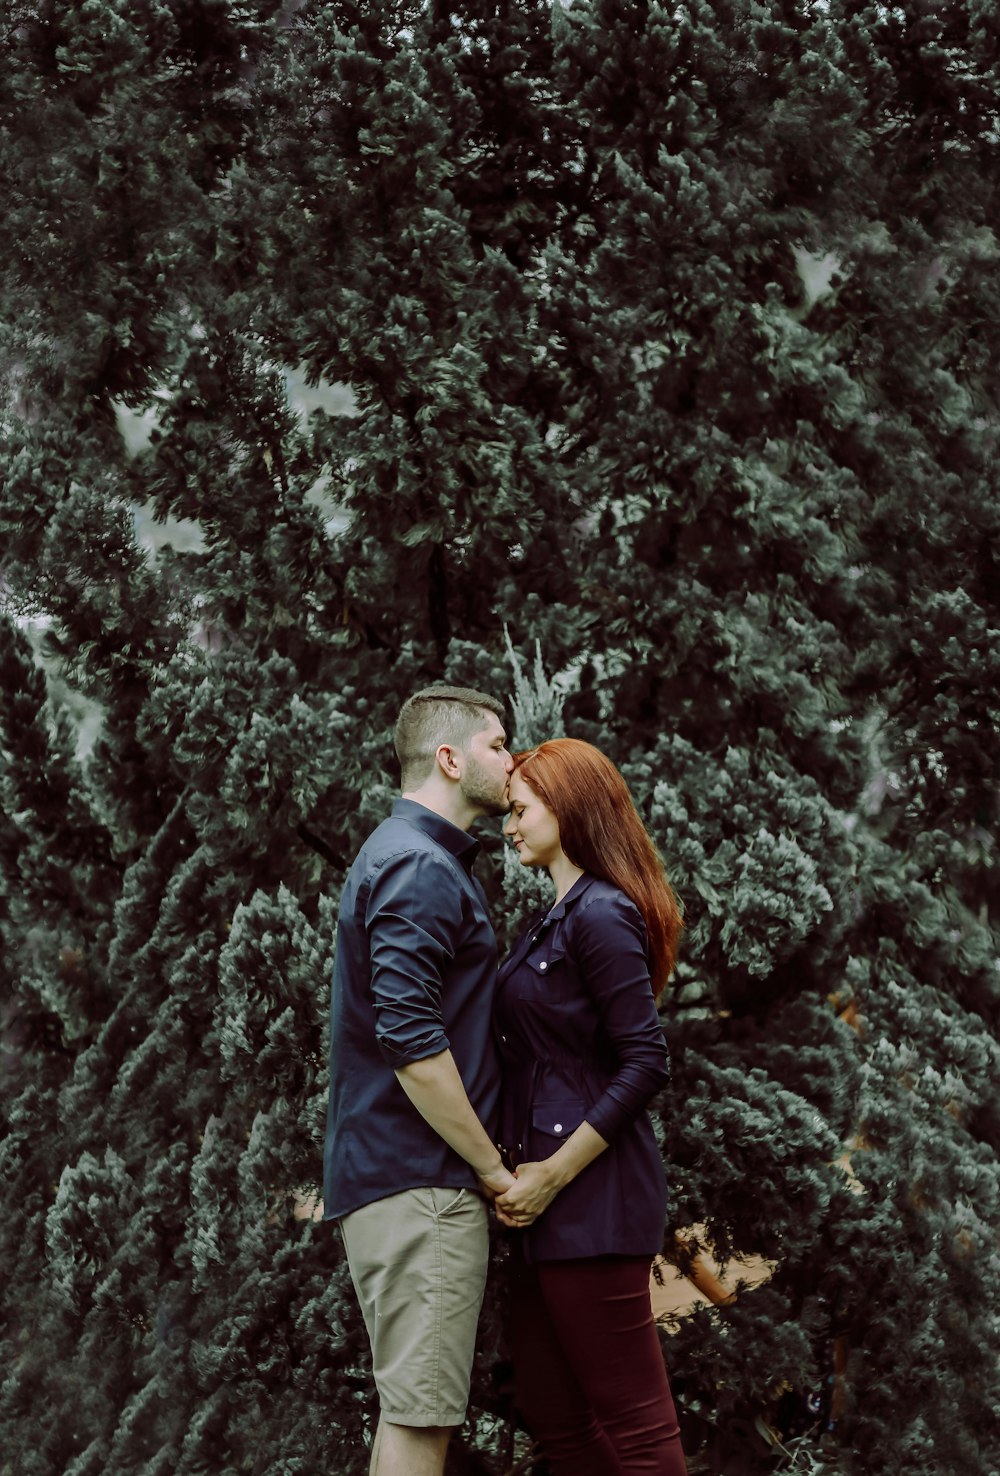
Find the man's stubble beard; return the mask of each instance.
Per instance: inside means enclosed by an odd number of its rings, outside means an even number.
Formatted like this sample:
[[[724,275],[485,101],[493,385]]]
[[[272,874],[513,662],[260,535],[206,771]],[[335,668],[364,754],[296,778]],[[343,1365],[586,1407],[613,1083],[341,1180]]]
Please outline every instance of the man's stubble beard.
[[[461,790],[467,802],[487,814],[497,816],[507,814],[510,809],[506,778],[500,786],[492,778],[486,769],[474,760],[470,760],[461,781]]]

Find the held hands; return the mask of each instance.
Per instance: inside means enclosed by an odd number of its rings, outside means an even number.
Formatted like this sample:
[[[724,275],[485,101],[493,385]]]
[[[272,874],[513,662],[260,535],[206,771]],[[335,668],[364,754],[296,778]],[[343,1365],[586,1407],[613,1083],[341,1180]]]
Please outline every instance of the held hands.
[[[514,1176],[499,1162],[495,1169],[484,1173],[476,1173],[481,1185],[486,1196],[490,1202],[495,1204],[497,1197],[513,1187],[515,1182]]]
[[[494,1206],[501,1223],[511,1228],[526,1228],[549,1206],[561,1186],[551,1167],[551,1161],[528,1161],[518,1165],[512,1186],[494,1199]]]

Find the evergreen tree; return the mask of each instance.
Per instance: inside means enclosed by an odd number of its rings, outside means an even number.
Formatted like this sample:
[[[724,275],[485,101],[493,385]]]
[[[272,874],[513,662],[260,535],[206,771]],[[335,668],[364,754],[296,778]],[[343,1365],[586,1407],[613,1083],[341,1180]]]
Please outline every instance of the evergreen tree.
[[[0,493],[0,963],[5,1031],[0,1167],[5,1189],[0,1471],[30,1475],[360,1470],[375,1409],[364,1335],[336,1235],[314,1219],[321,1154],[327,996],[336,900],[354,849],[388,809],[396,780],[388,733],[401,699],[433,679],[510,692],[519,746],[560,730],[597,742],[623,769],[687,909],[683,963],[665,1011],[675,1076],[656,1112],[673,1192],[666,1254],[684,1265],[696,1226],[722,1262],[753,1252],[774,1263],[769,1283],[685,1320],[667,1347],[694,1468],[731,1476],[786,1467],[793,1449],[841,1476],[980,1476],[1000,1462],[995,1256],[1000,1138],[995,866],[998,655],[997,14],[985,1],[759,0],[411,3],[251,0],[15,0],[1,21],[0,118],[3,478]],[[503,1471],[502,1287],[494,1280],[456,1469]],[[533,895],[488,831],[481,871],[506,941]]]

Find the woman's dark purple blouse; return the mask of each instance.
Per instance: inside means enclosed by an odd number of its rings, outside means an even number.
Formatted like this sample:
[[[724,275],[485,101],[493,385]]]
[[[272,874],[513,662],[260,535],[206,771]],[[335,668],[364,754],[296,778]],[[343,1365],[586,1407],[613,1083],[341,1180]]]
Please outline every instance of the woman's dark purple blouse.
[[[669,1078],[668,1054],[652,994],[645,923],[634,903],[615,886],[585,873],[547,915],[536,918],[500,970],[493,1016],[503,1075],[500,1140],[516,1162],[545,1159],[585,1120],[611,1145],[564,1188],[531,1228],[516,1232],[529,1261],[608,1255],[653,1256],[662,1248],[666,1208],[666,1184],[662,1159],[646,1107]]]

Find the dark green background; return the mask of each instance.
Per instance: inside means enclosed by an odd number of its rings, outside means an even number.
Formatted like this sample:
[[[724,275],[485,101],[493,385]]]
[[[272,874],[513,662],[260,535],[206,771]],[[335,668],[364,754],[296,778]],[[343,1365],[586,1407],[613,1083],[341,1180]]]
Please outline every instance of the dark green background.
[[[562,731],[597,742],[624,770],[686,908],[688,926],[677,988],[665,1006],[675,1077],[658,1113],[672,1187],[671,1229],[705,1224],[718,1252],[772,1257],[775,1277],[725,1310],[699,1312],[670,1342],[670,1363],[698,1468],[732,1476],[792,1466],[751,1432],[762,1413],[798,1448],[796,1469],[859,1476],[985,1476],[998,1468],[998,977],[996,960],[998,267],[999,19],[994,1],[491,4],[238,3],[234,0],[10,0],[0,24],[0,365],[3,443],[0,503],[0,984],[3,1000],[0,1467],[3,1476],[287,1476],[364,1470],[361,1424],[372,1415],[366,1346],[335,1236],[292,1212],[318,1185],[325,1090],[325,1012],[336,898],[354,847],[386,811],[396,779],[388,733],[400,700],[439,678],[517,696],[515,743]],[[497,1295],[486,1314],[464,1468],[502,1471]],[[492,829],[482,869],[505,940],[525,900]],[[834,1342],[848,1361],[831,1410]]]

